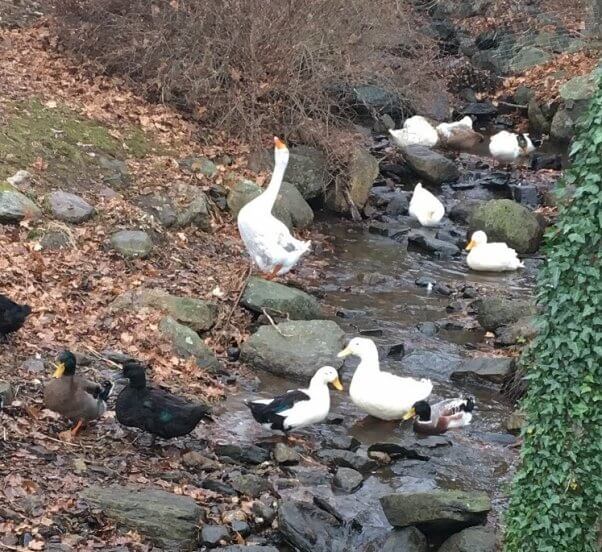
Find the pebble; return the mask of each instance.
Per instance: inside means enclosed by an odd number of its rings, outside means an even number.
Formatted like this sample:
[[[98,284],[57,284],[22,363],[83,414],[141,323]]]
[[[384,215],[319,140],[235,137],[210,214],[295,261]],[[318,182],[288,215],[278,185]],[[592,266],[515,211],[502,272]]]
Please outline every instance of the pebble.
[[[363,475],[354,469],[343,467],[339,467],[336,472],[333,482],[334,487],[350,494],[360,488],[363,483]]]
[[[201,532],[201,540],[202,544],[208,547],[213,548],[218,546],[222,540],[225,541],[229,541],[230,533],[227,527],[219,525],[205,525]]]
[[[251,531],[250,527],[247,522],[243,521],[234,521],[231,525],[232,530],[237,533],[243,537],[246,537],[250,535]]]

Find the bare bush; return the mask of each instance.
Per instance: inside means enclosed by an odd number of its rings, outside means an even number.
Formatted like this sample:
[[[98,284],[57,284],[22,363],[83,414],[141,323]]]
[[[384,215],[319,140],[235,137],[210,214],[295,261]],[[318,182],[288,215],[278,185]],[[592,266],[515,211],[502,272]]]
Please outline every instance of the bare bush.
[[[293,139],[311,141],[328,136],[347,114],[331,92],[336,85],[379,84],[409,99],[422,97],[435,87],[432,66],[434,49],[427,39],[416,31],[416,21],[405,0],[208,0],[62,0],[56,10],[59,37],[66,48],[96,63],[106,72],[126,77],[152,99],[177,105],[190,113],[210,129],[219,129],[247,139],[267,134],[278,133]]]

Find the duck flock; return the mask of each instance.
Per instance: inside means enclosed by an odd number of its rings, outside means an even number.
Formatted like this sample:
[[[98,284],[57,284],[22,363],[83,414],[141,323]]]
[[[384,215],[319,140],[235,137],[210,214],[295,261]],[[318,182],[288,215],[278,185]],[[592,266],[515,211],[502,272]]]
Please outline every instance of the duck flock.
[[[78,374],[76,356],[66,349],[57,356],[53,377],[44,387],[44,405],[74,424],[65,434],[73,439],[87,423],[101,417],[107,409],[107,401],[117,381],[125,384],[115,401],[115,417],[122,425],[139,429],[155,437],[168,439],[189,434],[202,419],[212,419],[209,406],[189,402],[164,389],[149,384],[146,377],[146,366],[135,360],[125,361],[112,381],[92,382]],[[342,358],[352,355],[361,359],[349,386],[349,397],[359,409],[376,418],[387,421],[413,419],[413,428],[417,433],[438,434],[470,424],[475,405],[474,398],[450,398],[431,405],[427,401],[433,387],[430,380],[398,376],[381,370],[376,344],[368,338],[356,337],[337,356]],[[238,228],[253,265],[269,280],[290,271],[310,249],[312,242],[297,240],[285,225],[272,214],[289,159],[289,150],[280,139],[274,137],[275,163],[271,180],[263,193],[245,205],[238,214]],[[323,366],[316,371],[307,388],[294,389],[276,397],[244,401],[254,419],[267,430],[283,432],[288,438],[288,432],[325,421],[330,409],[329,384],[342,392],[343,388],[336,369],[330,366]],[[471,148],[485,138],[475,130],[470,116],[453,123],[443,123],[435,128],[424,117],[415,116],[406,120],[403,129],[389,131],[393,142],[402,148],[412,145],[433,147],[439,143],[454,149]],[[484,232],[476,230],[466,248],[469,252],[466,261],[471,270],[496,272],[517,270],[523,266],[515,251],[504,243],[489,243]],[[528,135],[502,131],[491,138],[489,148],[493,157],[504,163],[511,163],[531,153],[535,147]],[[419,182],[415,187],[408,211],[423,227],[437,226],[445,214],[443,203]],[[33,310],[27,305],[21,305],[0,294],[0,340],[7,341],[9,335],[21,328]]]

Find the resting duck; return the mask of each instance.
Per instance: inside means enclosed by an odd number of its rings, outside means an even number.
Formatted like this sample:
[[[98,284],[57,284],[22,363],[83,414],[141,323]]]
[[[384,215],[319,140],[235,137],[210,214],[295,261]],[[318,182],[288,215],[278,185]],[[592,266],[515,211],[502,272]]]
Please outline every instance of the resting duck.
[[[17,331],[22,327],[26,319],[32,312],[30,306],[25,304],[21,305],[13,301],[4,295],[0,294],[0,339],[4,340],[9,334]]]
[[[427,119],[421,116],[414,116],[409,118],[405,121],[402,129],[394,130],[390,129],[389,132],[393,141],[398,147],[403,148],[414,145],[420,145],[428,147],[433,147],[437,145],[439,138],[437,131],[428,121]]]
[[[488,243],[486,233],[482,231],[477,231],[473,233],[470,241],[465,248],[469,253],[466,259],[467,264],[472,270],[479,271],[501,272],[506,271],[513,271],[519,268],[524,268],[524,264],[518,259],[516,251],[503,242],[495,243]]]
[[[484,140],[484,136],[473,130],[473,123],[471,117],[467,116],[459,121],[451,123],[442,123],[436,127],[441,143],[446,147],[452,149],[469,149],[473,148]]]
[[[444,433],[449,429],[459,428],[470,424],[475,404],[473,398],[466,398],[464,399],[456,398],[441,401],[431,406],[426,401],[422,400],[416,402],[403,418],[405,420],[414,418],[413,428],[416,433],[435,435]]]
[[[448,139],[454,131],[460,129],[467,130],[473,130],[473,122],[470,116],[466,116],[460,120],[450,123],[443,123],[439,124],[436,128],[440,138],[444,139]]]
[[[377,418],[384,420],[399,420],[408,412],[417,401],[425,399],[430,395],[433,385],[429,379],[416,379],[408,377],[400,377],[380,370],[377,347],[372,340],[365,338],[353,338],[347,347],[338,354],[339,359],[353,354],[360,358],[360,363],[356,369],[350,385],[350,396],[352,400],[360,409]]]
[[[302,255],[308,251],[311,245],[311,241],[301,241],[294,238],[288,228],[272,214],[272,208],[277,198],[289,159],[289,152],[286,146],[282,141],[275,137],[275,164],[271,180],[265,191],[259,196],[248,203],[240,210],[237,219],[239,231],[242,239],[252,260],[262,272],[268,273],[267,278],[271,279],[278,275],[287,274],[296,264]]]
[[[441,220],[445,213],[444,205],[439,201],[437,197],[428,190],[423,187],[419,182],[415,187],[409,206],[409,214],[418,220],[422,226],[428,227],[437,225]]]
[[[64,417],[77,423],[71,430],[71,436],[75,437],[79,431],[87,422],[100,418],[107,409],[107,400],[113,390],[113,384],[106,380],[102,385],[88,380],[75,374],[76,370],[76,358],[72,352],[65,350],[58,357],[53,379],[44,386],[44,403],[47,408],[60,414]]]
[[[490,140],[489,149],[491,155],[497,160],[504,163],[511,163],[522,157],[524,157],[533,152],[536,148],[533,141],[530,139],[529,134],[517,134],[504,130],[492,136]],[[539,144],[541,141],[535,141]]]
[[[308,388],[291,390],[282,395],[277,396],[271,399],[260,399],[244,402],[249,408],[255,420],[265,428],[271,430],[279,430],[285,433],[313,424],[322,422],[328,415],[330,408],[330,397],[328,384],[332,384],[337,390],[343,390],[337,370],[330,366],[325,366],[317,370],[312,378]]]
[[[117,420],[126,427],[135,427],[151,434],[151,446],[153,446],[157,436],[166,439],[187,435],[196,427],[202,418],[210,418],[210,410],[206,405],[190,403],[184,399],[164,390],[147,386],[144,366],[135,361],[128,361],[123,364],[123,371],[115,377],[119,381],[128,380],[128,384],[118,395],[115,406],[115,412]]]

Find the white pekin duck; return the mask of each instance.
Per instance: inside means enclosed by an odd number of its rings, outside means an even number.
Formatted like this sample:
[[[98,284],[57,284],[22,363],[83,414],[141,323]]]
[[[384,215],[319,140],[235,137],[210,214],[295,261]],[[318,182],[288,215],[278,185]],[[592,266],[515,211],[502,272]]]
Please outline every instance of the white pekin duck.
[[[275,137],[275,163],[272,177],[266,189],[262,194],[245,205],[240,211],[237,218],[239,231],[242,239],[252,260],[262,272],[267,273],[267,278],[271,279],[278,275],[287,274],[296,264],[302,255],[308,251],[311,245],[311,241],[301,241],[293,237],[287,226],[272,214],[272,208],[277,198],[289,159],[289,152],[286,146],[282,141]]]
[[[445,210],[443,204],[428,190],[423,187],[419,182],[415,187],[409,206],[409,214],[418,220],[422,226],[430,227],[435,226],[439,223],[445,214]]]
[[[414,145],[420,145],[428,147],[433,147],[437,145],[439,138],[437,131],[428,121],[426,118],[417,115],[409,118],[405,121],[402,129],[394,130],[389,130],[392,140],[398,147],[403,148]]]
[[[349,391],[351,399],[360,409],[372,416],[384,420],[400,420],[408,413],[416,402],[425,399],[430,395],[433,386],[431,381],[427,379],[417,379],[409,377],[401,377],[380,370],[378,351],[373,341],[366,338],[353,338],[345,349],[338,354],[339,359],[353,354],[360,358],[360,363],[356,369],[351,382]]]
[[[308,388],[291,390],[282,395],[269,399],[260,399],[244,402],[249,408],[255,420],[268,430],[280,430],[286,434],[290,431],[323,421],[328,415],[330,408],[330,395],[328,387],[329,383],[339,390],[344,390],[339,379],[337,370],[329,366],[324,366],[317,370],[311,380]]]
[[[524,264],[518,259],[516,251],[503,242],[495,243],[488,243],[486,233],[482,231],[477,231],[472,234],[471,239],[465,249],[469,251],[466,261],[471,270],[480,271],[500,272],[507,271],[513,271],[524,267]]]
[[[511,163],[522,157],[524,157],[535,151],[536,147],[534,143],[530,138],[528,134],[517,134],[507,131],[501,131],[491,137],[489,147],[490,154],[497,160],[503,163]]]

